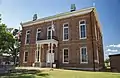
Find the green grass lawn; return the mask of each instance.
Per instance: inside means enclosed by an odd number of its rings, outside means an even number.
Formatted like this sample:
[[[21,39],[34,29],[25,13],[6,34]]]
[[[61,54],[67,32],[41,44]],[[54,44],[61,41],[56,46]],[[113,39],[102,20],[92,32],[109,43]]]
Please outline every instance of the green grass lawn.
[[[120,78],[120,73],[116,73],[106,72],[97,72],[83,71],[68,70],[58,69],[54,69],[53,71],[45,70],[40,72],[29,74],[31,73],[24,73],[20,74],[18,73],[14,74],[16,73],[10,74],[10,77],[8,74],[3,76],[2,77],[2,74],[0,78]]]

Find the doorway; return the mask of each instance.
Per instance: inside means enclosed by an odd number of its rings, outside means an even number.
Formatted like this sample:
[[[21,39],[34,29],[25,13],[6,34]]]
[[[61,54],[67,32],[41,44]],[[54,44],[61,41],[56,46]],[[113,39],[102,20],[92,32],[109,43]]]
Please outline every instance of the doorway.
[[[49,50],[48,49],[47,54],[46,58],[47,56],[46,61],[47,63],[51,63],[52,62],[53,64],[55,59],[54,58],[54,52],[55,54],[54,49],[52,53],[51,54],[51,50]]]

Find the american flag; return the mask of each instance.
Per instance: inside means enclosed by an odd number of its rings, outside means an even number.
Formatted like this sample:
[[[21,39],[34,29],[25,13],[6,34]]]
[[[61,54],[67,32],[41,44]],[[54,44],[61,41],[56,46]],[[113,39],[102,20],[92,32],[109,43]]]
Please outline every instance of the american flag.
[[[55,31],[55,29],[53,21],[52,22],[52,30]]]

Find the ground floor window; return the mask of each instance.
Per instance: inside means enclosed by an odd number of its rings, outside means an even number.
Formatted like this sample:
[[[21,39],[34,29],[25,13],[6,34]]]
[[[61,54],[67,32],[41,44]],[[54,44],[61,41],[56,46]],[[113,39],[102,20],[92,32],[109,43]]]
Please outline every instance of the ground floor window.
[[[68,63],[69,61],[69,59],[68,48],[64,48],[63,51],[63,63]]]
[[[87,51],[87,47],[81,47],[80,50],[80,62],[83,63],[88,63],[88,58]]]
[[[28,58],[28,52],[24,52],[24,62],[27,62]]]
[[[99,63],[99,50],[97,48],[97,63]]]

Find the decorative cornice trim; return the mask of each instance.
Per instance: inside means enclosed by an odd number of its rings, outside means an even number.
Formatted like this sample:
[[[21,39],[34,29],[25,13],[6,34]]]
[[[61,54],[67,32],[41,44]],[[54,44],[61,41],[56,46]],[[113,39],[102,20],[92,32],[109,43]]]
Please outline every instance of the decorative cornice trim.
[[[68,18],[68,17],[81,15],[89,13],[93,10],[94,7],[89,7],[91,8],[87,8],[79,10],[76,11],[63,13],[52,16],[47,17],[39,19],[35,21],[30,21],[22,23],[21,22],[22,27],[25,27],[33,25],[42,23],[51,21],[59,19]]]

